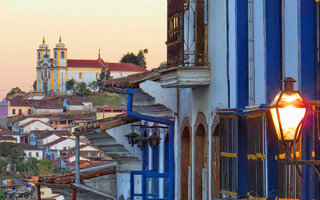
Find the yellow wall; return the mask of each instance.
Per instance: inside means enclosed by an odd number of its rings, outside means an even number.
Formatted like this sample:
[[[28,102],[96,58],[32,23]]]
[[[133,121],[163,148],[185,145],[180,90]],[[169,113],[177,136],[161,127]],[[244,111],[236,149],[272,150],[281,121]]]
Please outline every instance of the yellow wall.
[[[23,107],[24,106],[8,106],[8,117],[10,117],[16,115],[20,114],[19,113],[19,109],[21,109],[23,115],[29,115],[28,113],[28,109],[31,109],[31,113],[32,111],[32,107],[30,106],[31,107],[27,106]],[[12,112],[13,109],[15,109],[15,114],[13,115]]]
[[[125,112],[105,112],[104,114],[104,118],[103,116],[103,112],[96,112],[96,120],[99,120],[105,118],[113,117],[120,114],[122,114]]]
[[[5,142],[18,143],[16,141],[10,140],[0,140],[0,143]]]

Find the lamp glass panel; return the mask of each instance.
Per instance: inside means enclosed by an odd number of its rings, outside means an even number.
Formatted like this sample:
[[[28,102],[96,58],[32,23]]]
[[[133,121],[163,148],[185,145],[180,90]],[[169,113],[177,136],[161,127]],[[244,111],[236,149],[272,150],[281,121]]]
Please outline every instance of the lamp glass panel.
[[[277,134],[278,140],[282,140],[281,133],[280,129],[278,116],[277,113],[276,108],[271,108],[270,110],[274,126]]]
[[[283,93],[283,94],[279,103],[281,105],[295,104],[296,105],[305,105],[303,104],[303,100],[302,98],[298,92],[294,92],[290,93]]]
[[[285,141],[290,140],[295,140],[295,134],[298,127],[301,121],[304,117],[306,112],[306,108],[297,108],[293,106],[290,105],[283,108],[278,108],[279,110],[279,114],[281,122],[282,130],[283,134],[283,138]]]

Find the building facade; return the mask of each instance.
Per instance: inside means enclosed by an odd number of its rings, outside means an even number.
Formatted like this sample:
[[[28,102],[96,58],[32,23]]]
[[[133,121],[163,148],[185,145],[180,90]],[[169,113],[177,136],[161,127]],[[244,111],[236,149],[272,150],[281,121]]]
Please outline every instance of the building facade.
[[[50,50],[44,39],[37,52],[37,92],[42,92],[46,94],[60,93],[64,93],[67,91],[66,86],[66,81],[73,79],[78,82],[84,82],[88,84],[99,79],[100,74],[102,69],[106,68],[110,70],[110,77],[115,78],[124,77],[128,75],[138,73],[145,72],[145,69],[133,64],[129,63],[106,63],[99,55],[98,59],[93,60],[77,59],[67,59],[67,49],[64,43],[61,42],[61,36],[58,42],[53,50],[53,58],[50,58]]]

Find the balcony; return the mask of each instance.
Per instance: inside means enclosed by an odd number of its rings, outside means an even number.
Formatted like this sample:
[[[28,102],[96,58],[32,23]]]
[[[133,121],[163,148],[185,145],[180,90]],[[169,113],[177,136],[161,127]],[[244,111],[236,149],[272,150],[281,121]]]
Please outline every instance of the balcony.
[[[193,88],[210,84],[210,68],[208,63],[207,50],[207,20],[205,20],[204,9],[204,0],[191,1],[181,0],[168,0],[168,18],[167,43],[167,67],[161,71],[161,76],[160,78],[161,86],[165,88]],[[194,15],[190,16],[189,9],[195,10]],[[190,24],[189,19],[194,17],[195,22],[193,26],[193,22]],[[188,27],[184,24],[189,24]],[[186,29],[190,28],[187,32]]]
[[[193,88],[201,86],[209,85],[210,83],[210,68],[206,66],[196,66],[192,67],[188,66],[184,66],[180,67],[168,68],[167,70],[163,70],[162,73],[160,80],[161,84],[162,87],[167,88]]]

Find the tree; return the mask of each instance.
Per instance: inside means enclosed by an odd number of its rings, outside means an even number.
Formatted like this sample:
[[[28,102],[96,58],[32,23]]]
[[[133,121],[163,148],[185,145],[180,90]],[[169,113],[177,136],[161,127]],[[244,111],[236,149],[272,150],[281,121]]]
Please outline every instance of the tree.
[[[33,84],[33,88],[35,92],[37,89],[37,80],[35,80]]]
[[[19,88],[20,87],[16,87],[14,88],[13,88],[7,93],[6,98],[8,98],[17,93],[26,93]]]
[[[105,68],[102,68],[99,78],[97,81],[97,85],[99,89],[99,91],[102,91],[102,88],[106,87],[105,86],[106,81],[110,79],[110,70]]]
[[[66,84],[66,89],[68,90],[72,90],[76,83],[77,82],[73,79],[71,79],[67,81]]]
[[[0,163],[0,175],[3,176],[6,172],[7,165],[9,164],[7,160],[2,160],[1,158]]]
[[[40,177],[42,175],[51,175],[54,170],[54,168],[51,161],[49,160],[39,160],[39,173]]]
[[[120,61],[122,63],[132,63],[139,66],[143,68],[146,68],[146,64],[145,55],[146,54],[148,53],[148,49],[142,49],[144,50],[139,50],[137,56],[136,54],[132,52],[130,53],[128,52],[127,54],[123,55],[123,56]]]
[[[5,200],[5,191],[2,189],[0,189],[0,200]]]
[[[90,89],[87,88],[87,84],[84,82],[79,82],[81,83],[77,83],[75,87],[73,89],[73,95],[76,96],[84,97],[85,96],[89,96],[91,93]]]
[[[143,49],[145,50],[139,50],[138,54],[137,55],[138,60],[139,62],[138,66],[143,67],[141,68],[146,68],[146,64],[145,55],[146,54],[148,53],[148,49]]]
[[[18,162],[19,161],[23,161],[25,156],[24,150],[18,147],[12,147],[14,148],[10,148],[8,153],[8,157],[7,157],[9,161],[11,161],[12,164],[14,164]]]
[[[98,89],[98,85],[97,81],[93,81],[89,83],[88,86],[92,91],[96,91]]]
[[[28,159],[26,163],[26,169],[29,175],[30,174],[32,176],[39,175],[39,163],[37,159],[32,157]]]
[[[122,63],[132,63],[136,65],[139,65],[140,63],[138,59],[137,55],[132,52],[130,53],[128,52],[127,54],[123,55],[123,56],[120,61]]]

